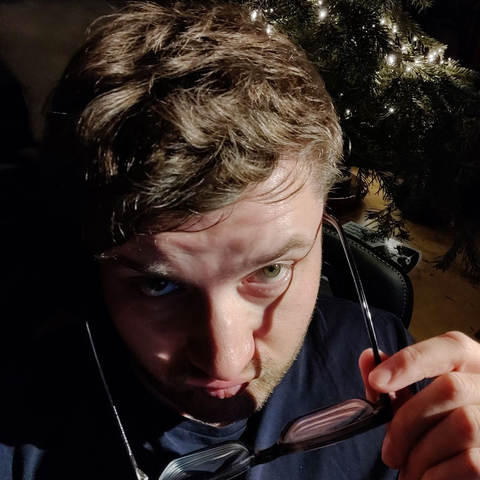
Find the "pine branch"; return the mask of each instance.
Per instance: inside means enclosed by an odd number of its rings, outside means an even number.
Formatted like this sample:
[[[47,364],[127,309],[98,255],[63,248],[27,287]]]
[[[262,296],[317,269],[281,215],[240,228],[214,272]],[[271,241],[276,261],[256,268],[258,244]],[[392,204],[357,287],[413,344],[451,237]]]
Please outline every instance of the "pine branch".
[[[454,241],[452,245],[446,253],[441,257],[437,258],[434,264],[435,268],[444,271],[451,267],[459,255],[463,253],[462,260],[462,264],[464,267],[465,275],[471,283],[476,284],[480,283],[480,251],[476,243],[477,227],[470,222],[460,222],[456,229]]]
[[[394,238],[401,241],[409,240],[409,233],[405,227],[406,221],[402,217],[398,215],[398,211],[395,205],[391,202],[385,209],[378,211],[367,211],[367,219],[377,222],[377,224],[372,232],[368,234],[368,240],[377,241],[387,238]]]
[[[409,4],[410,3],[416,8],[420,11],[425,10],[433,5],[433,0],[409,0]]]

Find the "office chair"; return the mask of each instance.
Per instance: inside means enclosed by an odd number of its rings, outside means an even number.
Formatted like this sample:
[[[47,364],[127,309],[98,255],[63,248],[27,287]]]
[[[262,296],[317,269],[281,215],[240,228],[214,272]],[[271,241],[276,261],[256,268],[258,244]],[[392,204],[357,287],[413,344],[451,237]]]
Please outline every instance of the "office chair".
[[[407,329],[412,316],[414,295],[411,282],[407,274],[397,265],[390,260],[374,251],[366,244],[346,233],[361,278],[367,300],[370,306],[382,309],[394,314],[402,321]],[[338,234],[331,226],[323,225],[323,257],[322,278],[319,292],[358,302],[358,298]]]

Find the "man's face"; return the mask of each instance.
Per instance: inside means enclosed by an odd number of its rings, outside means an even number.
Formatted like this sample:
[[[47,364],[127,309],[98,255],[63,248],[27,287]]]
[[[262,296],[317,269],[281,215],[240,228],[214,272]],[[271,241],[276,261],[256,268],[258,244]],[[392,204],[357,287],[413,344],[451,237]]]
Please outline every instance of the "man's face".
[[[321,240],[320,225],[323,209],[321,200],[308,182],[295,193],[300,183],[288,184],[291,167],[278,167],[270,178],[259,186],[248,196],[229,208],[209,214],[189,223],[182,231],[136,236],[127,243],[110,251],[100,267],[106,300],[113,322],[127,346],[162,396],[181,413],[207,423],[219,424],[232,422],[248,416],[260,408],[291,365],[301,347],[313,311],[319,284],[321,261]]]

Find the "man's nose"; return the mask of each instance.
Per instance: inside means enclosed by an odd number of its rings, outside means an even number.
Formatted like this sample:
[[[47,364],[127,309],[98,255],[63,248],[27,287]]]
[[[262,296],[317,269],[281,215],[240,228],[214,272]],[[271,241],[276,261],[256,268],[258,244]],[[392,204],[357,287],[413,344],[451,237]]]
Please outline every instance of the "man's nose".
[[[254,372],[244,372],[255,353],[255,341],[254,334],[256,327],[256,317],[261,314],[252,306],[247,304],[234,294],[219,293],[215,295],[208,296],[204,299],[203,312],[196,320],[200,323],[189,338],[187,347],[190,361],[212,379],[223,381],[247,380],[242,375],[250,376]]]

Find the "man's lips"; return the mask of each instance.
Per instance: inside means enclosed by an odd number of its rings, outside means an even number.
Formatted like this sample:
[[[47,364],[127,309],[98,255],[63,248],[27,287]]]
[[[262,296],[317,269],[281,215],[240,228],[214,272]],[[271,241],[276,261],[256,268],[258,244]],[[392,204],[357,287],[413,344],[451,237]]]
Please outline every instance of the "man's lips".
[[[210,397],[222,399],[233,397],[245,389],[251,381],[238,380],[233,381],[212,381],[208,382],[194,381],[187,381],[188,386],[201,391]]]

